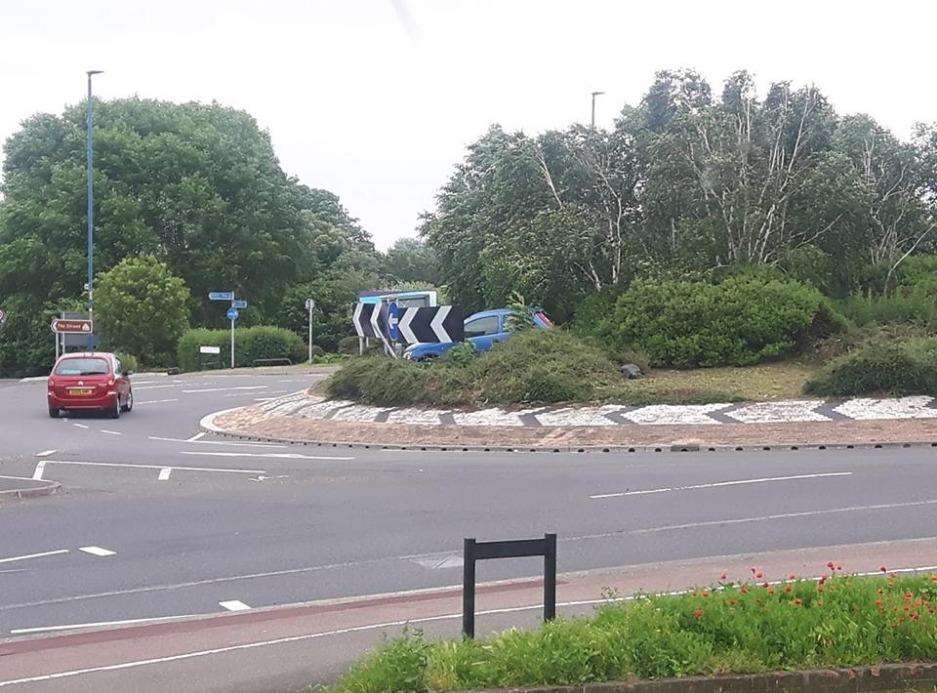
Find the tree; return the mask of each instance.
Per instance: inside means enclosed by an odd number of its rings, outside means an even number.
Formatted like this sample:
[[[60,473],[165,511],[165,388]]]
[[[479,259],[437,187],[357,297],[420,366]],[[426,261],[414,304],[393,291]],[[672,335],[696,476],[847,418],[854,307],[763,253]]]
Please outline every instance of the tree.
[[[167,265],[152,256],[135,256],[127,258],[97,277],[95,292],[95,324],[110,348],[132,354],[145,364],[166,365],[172,361],[178,339],[188,326],[188,306],[191,296],[183,280],[172,275]]]
[[[425,283],[429,285],[435,285],[439,282],[438,262],[434,251],[418,238],[400,238],[388,249],[383,258],[382,273],[386,279],[394,283]]]

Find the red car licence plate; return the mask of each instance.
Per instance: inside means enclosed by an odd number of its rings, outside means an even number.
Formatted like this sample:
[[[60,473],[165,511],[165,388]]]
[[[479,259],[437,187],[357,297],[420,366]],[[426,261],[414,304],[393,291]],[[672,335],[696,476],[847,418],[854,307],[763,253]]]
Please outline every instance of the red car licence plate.
[[[86,396],[92,394],[93,391],[92,388],[68,388],[68,394],[75,396]]]

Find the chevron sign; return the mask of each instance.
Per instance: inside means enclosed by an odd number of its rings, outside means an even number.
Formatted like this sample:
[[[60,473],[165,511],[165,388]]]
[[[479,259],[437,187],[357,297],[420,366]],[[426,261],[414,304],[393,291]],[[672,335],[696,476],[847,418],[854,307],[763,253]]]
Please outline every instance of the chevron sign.
[[[418,343],[442,343],[464,341],[463,311],[459,308],[451,306],[398,308],[397,306],[391,321],[396,323],[391,330],[398,332],[400,340],[409,344]]]

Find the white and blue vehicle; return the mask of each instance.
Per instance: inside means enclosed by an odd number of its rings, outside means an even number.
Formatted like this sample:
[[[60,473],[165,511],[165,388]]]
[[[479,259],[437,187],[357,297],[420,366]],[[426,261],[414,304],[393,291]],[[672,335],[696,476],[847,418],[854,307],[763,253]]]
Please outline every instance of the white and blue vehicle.
[[[464,320],[464,329],[465,341],[469,342],[479,351],[488,351],[496,343],[505,341],[511,337],[510,319],[513,313],[512,309],[503,308],[483,311],[472,314]],[[458,343],[456,341],[446,343],[417,343],[406,348],[403,354],[404,358],[413,361],[422,361],[438,358]],[[539,329],[549,329],[554,325],[544,311],[536,310],[532,312],[533,325]]]

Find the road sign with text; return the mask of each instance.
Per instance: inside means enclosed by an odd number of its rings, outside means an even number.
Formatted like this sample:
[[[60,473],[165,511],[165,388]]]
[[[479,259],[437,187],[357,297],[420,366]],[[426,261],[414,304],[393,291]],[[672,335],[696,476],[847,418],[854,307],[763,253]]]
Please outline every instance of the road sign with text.
[[[213,301],[234,301],[234,292],[209,292],[209,299]]]
[[[239,299],[233,299],[232,302],[232,307],[236,309],[246,309],[248,306],[248,301]]]
[[[93,330],[93,325],[91,320],[70,319],[53,319],[51,326],[52,331],[59,334],[91,333]]]

